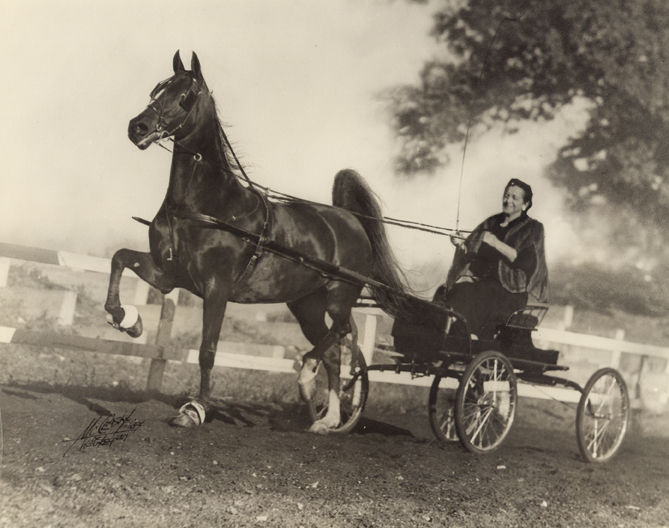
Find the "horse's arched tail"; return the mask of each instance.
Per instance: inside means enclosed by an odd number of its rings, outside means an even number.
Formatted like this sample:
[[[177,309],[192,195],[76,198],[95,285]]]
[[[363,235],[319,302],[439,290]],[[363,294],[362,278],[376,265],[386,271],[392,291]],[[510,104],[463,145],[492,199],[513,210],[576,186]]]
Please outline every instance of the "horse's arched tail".
[[[363,178],[355,170],[345,169],[337,173],[334,180],[333,193],[333,205],[349,210],[357,215],[371,243],[374,257],[373,271],[370,278],[387,286],[387,288],[371,285],[367,285],[374,298],[382,309],[390,315],[395,317],[405,313],[409,309],[408,296],[410,292],[406,279],[389,244],[384,224],[380,221],[383,217],[379,200]]]

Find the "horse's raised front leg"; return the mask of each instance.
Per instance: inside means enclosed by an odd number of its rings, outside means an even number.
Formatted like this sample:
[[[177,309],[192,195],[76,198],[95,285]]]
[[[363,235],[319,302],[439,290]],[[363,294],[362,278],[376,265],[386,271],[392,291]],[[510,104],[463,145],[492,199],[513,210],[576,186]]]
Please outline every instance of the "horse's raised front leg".
[[[170,291],[175,287],[161,269],[156,266],[150,254],[126,249],[121,249],[115,253],[112,259],[112,265],[107,299],[105,303],[105,310],[110,314],[112,319],[111,324],[116,328],[135,338],[140,336],[142,332],[142,322],[136,307],[129,305],[122,305],[120,299],[120,281],[125,268],[131,269],[141,279],[165,293]]]
[[[184,405],[180,410],[180,414],[170,421],[171,425],[182,427],[194,427],[204,423],[208,410],[210,395],[210,378],[212,369],[214,365],[218,342],[224,318],[229,292],[229,287],[217,286],[210,286],[204,296],[203,301],[203,323],[202,340],[199,355],[199,362],[201,374],[199,397]]]

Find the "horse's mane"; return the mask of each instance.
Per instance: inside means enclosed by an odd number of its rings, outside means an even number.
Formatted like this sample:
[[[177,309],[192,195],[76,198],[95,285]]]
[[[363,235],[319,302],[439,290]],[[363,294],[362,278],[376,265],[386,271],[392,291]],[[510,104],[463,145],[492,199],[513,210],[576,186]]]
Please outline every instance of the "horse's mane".
[[[226,167],[223,167],[236,177],[240,177],[240,172],[243,172],[243,168],[237,157],[233,151],[224,129],[216,101],[213,94],[209,93],[212,102],[214,114],[214,120],[216,124],[217,132],[216,140],[220,151],[223,155]]]

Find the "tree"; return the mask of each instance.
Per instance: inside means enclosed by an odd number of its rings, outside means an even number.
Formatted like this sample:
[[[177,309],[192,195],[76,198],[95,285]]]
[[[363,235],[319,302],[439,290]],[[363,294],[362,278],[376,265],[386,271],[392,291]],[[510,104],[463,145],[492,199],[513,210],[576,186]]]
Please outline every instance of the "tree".
[[[403,86],[391,92],[393,123],[402,148],[396,162],[397,174],[409,177],[417,172],[433,172],[448,161],[444,148],[449,143],[463,140],[469,126],[485,126],[502,121],[552,119],[563,106],[578,99],[589,102],[590,119],[584,132],[564,145],[548,171],[553,181],[567,189],[573,209],[583,212],[594,207],[627,213],[639,227],[644,251],[665,251],[669,222],[669,2],[665,0],[534,0],[508,1],[490,0],[446,1],[435,16],[432,34],[450,53],[449,58],[435,59],[423,65],[418,86]]]

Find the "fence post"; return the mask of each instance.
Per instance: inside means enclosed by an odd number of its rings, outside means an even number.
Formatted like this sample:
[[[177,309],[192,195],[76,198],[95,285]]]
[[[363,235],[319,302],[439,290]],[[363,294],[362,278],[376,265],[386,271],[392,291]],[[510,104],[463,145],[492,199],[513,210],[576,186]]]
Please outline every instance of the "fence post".
[[[573,322],[574,311],[574,307],[570,305],[566,305],[563,318],[563,322],[564,330],[568,329],[572,326]]]
[[[136,287],[134,300],[133,305],[146,305],[150,289],[150,285],[146,282],[140,279],[138,279]]]
[[[174,318],[175,310],[175,303],[171,297],[165,296],[163,301],[156,339],[156,345],[162,347],[163,351],[170,341]],[[149,370],[146,389],[148,391],[160,391],[161,389],[166,360],[161,358],[152,359]]]
[[[371,365],[374,350],[376,337],[377,319],[375,315],[367,314],[365,324],[365,331],[362,352],[367,365]]]
[[[58,326],[72,326],[76,307],[77,297],[77,292],[69,290],[65,291],[63,300],[59,314],[58,321]]]
[[[9,272],[11,263],[11,259],[4,257],[0,257],[0,287],[6,287],[7,285]]]
[[[621,352],[618,348],[618,350],[612,350],[611,363],[611,367],[615,369],[619,369],[621,356]],[[617,329],[615,335],[615,339],[620,341],[624,341],[625,335],[625,329]]]

